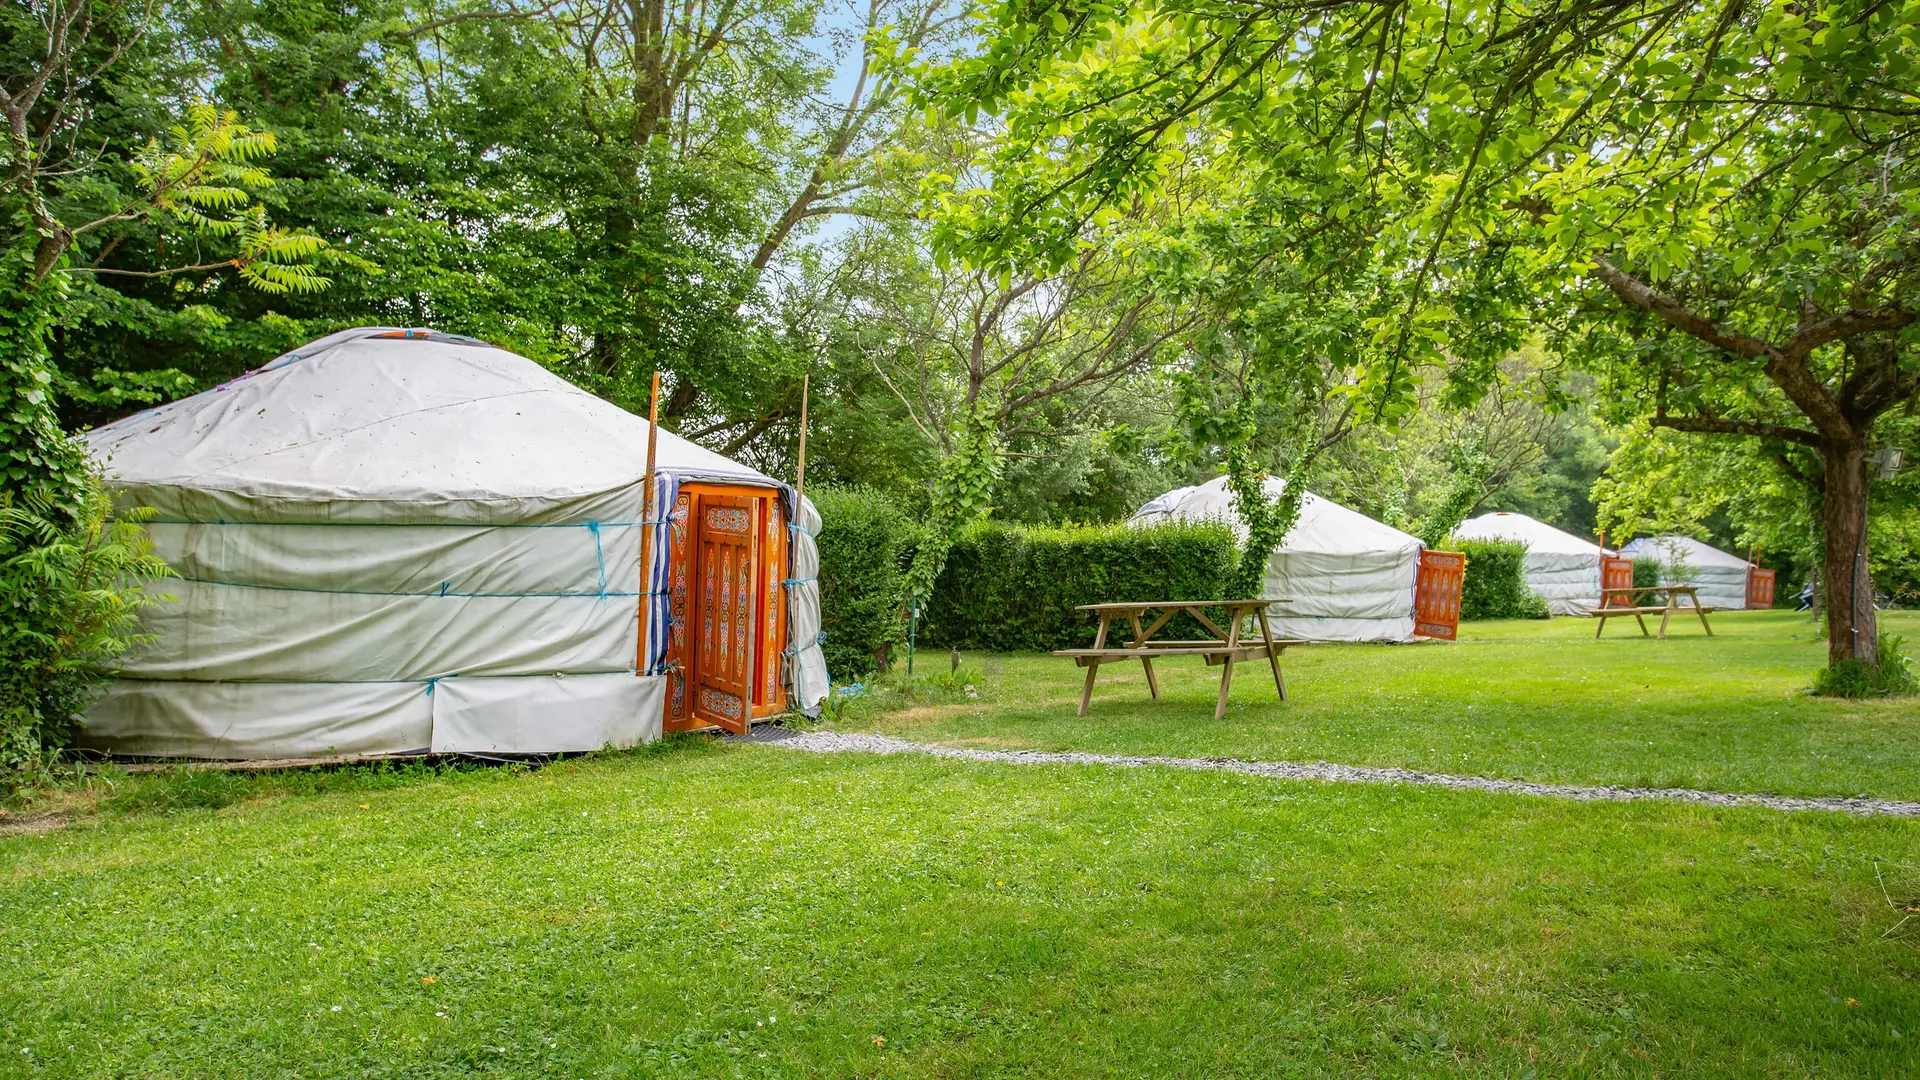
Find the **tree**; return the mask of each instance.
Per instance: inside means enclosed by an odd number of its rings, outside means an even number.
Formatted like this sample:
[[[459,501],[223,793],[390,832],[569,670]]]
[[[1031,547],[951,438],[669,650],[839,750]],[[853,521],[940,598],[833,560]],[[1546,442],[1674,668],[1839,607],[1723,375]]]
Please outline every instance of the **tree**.
[[[1879,418],[1920,398],[1914,324],[1920,287],[1920,186],[1912,149],[1920,107],[1911,90],[1920,52],[1910,9],[1855,0],[1817,9],[1731,0],[1708,7],[1619,0],[1417,6],[1382,0],[1245,5],[1040,2],[992,4],[979,50],[925,72],[927,101],[950,111],[981,110],[1002,116],[1010,137],[993,154],[992,183],[964,195],[946,242],[986,264],[1058,261],[1074,225],[1110,205],[1155,196],[1169,163],[1197,142],[1218,141],[1267,187],[1322,195],[1330,216],[1364,221],[1395,298],[1362,364],[1376,414],[1408,399],[1412,367],[1438,365],[1468,394],[1491,381],[1487,349],[1465,358],[1458,346],[1524,321],[1550,328],[1552,346],[1601,376],[1601,392],[1663,427],[1800,444],[1820,455],[1824,560],[1835,594],[1829,659],[1875,663],[1875,632],[1864,572],[1865,459]]]
[[[6,313],[0,317],[0,493],[26,498],[35,510],[81,502],[90,483],[83,453],[60,427],[54,409],[55,373],[46,356],[46,336],[69,294],[68,256],[92,235],[129,222],[164,221],[193,240],[191,261],[138,272],[148,278],[230,269],[260,292],[318,292],[330,283],[310,263],[325,244],[316,236],[272,224],[258,194],[273,181],[256,162],[276,149],[274,135],[243,126],[236,115],[201,103],[188,108],[185,120],[139,147],[115,147],[137,183],[129,193],[104,193],[93,183],[108,152],[94,147],[84,95],[145,33],[144,15],[107,0],[37,0],[24,12],[12,12],[5,77],[0,77],[0,116],[6,123],[5,181],[0,197],[6,232],[0,235],[0,289]],[[90,263],[71,270],[82,275],[114,272]]]

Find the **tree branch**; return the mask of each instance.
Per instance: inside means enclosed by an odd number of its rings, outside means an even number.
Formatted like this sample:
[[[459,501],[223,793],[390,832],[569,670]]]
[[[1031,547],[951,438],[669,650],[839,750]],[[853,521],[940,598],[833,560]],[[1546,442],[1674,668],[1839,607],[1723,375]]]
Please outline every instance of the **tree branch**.
[[[1777,439],[1818,449],[1827,442],[1817,433],[1773,423],[1712,417],[1681,417],[1671,416],[1661,411],[1652,418],[1652,425],[1685,432],[1725,434]]]

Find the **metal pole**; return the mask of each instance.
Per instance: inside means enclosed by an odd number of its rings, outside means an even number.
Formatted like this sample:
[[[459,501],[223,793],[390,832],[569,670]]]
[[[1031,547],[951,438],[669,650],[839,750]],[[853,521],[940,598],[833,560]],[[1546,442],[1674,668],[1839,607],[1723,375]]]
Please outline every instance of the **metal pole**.
[[[636,674],[650,674],[647,669],[649,607],[652,599],[650,569],[655,508],[655,481],[660,373],[656,370],[652,377],[646,469],[643,493],[642,524],[642,543],[640,559],[640,592],[638,608],[638,640],[636,658]]]

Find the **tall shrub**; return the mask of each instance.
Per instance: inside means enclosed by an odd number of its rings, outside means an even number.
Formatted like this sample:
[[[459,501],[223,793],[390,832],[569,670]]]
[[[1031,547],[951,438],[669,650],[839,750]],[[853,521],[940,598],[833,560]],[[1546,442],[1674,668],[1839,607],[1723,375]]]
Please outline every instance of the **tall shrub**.
[[[1461,618],[1465,620],[1545,617],[1547,613],[1544,601],[1525,586],[1526,544],[1507,540],[1466,540],[1452,537],[1447,546],[1465,554],[1467,561],[1462,583]]]
[[[873,672],[876,652],[904,636],[899,614],[907,596],[907,569],[922,530],[900,505],[882,493],[868,488],[828,489],[810,491],[823,522],[819,539],[823,650],[830,674],[838,681],[855,681]]]
[[[1119,526],[1021,528],[990,522],[975,527],[954,542],[921,625],[921,640],[930,646],[1009,651],[1041,651],[1090,645],[1098,622],[1076,605],[1103,602],[1225,598],[1233,580],[1240,552],[1233,533],[1222,524],[1170,523],[1147,528]],[[1198,629],[1174,623],[1163,633],[1167,636],[1189,636]]]

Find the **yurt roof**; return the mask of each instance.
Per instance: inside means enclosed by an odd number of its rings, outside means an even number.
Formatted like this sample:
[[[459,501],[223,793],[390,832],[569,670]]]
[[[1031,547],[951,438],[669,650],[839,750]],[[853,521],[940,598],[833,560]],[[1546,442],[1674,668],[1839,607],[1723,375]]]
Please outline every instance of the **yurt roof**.
[[[1287,551],[1339,554],[1352,552],[1417,550],[1422,544],[1419,539],[1309,491],[1303,495],[1299,518],[1280,544]],[[1193,487],[1177,489],[1148,502],[1130,520],[1137,524],[1148,524],[1165,516],[1185,520],[1219,520],[1243,535],[1246,527],[1233,507],[1233,498],[1224,476]],[[1269,477],[1264,484],[1268,498],[1276,498],[1285,491],[1285,480]]]
[[[648,421],[578,388],[525,357],[472,339],[372,326],[342,331],[293,350],[231,382],[101,427],[85,437],[116,483],[130,487],[232,493],[252,499],[422,503],[537,501],[545,505],[631,486],[645,476]],[[657,442],[658,467],[686,479],[713,479],[767,486],[777,482],[748,467],[663,430]]]
[[[1623,547],[1621,554],[1665,558],[1667,549],[1677,550],[1684,564],[1699,567],[1724,567],[1745,569],[1749,564],[1745,559],[1689,537],[1676,535],[1638,538]]]
[[[1600,546],[1527,515],[1514,512],[1491,512],[1465,521],[1454,532],[1463,539],[1506,539],[1525,543],[1532,553],[1576,554],[1595,558],[1603,551]]]

